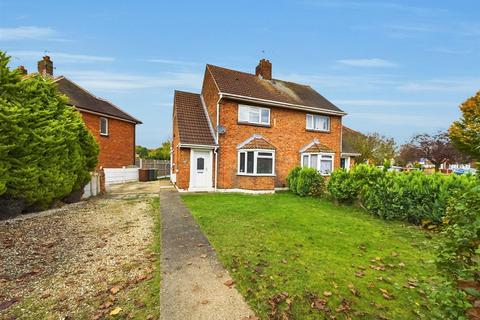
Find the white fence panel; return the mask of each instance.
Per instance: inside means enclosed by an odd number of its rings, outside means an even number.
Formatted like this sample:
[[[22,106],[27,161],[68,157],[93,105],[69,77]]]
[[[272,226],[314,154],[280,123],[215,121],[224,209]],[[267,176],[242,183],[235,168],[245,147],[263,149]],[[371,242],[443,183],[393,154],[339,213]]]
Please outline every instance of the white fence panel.
[[[82,199],[86,199],[99,194],[100,192],[100,178],[99,174],[95,172],[91,174],[91,179],[89,183],[84,187],[84,192],[82,196]]]
[[[126,182],[139,181],[139,168],[104,168],[105,178],[105,186],[109,186],[109,185],[125,183]]]

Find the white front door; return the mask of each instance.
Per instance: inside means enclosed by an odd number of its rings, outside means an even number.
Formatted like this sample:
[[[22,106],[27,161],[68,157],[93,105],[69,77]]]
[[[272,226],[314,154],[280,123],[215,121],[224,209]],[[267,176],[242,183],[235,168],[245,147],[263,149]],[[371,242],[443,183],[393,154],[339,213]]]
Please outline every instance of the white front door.
[[[191,173],[190,176],[190,188],[195,189],[202,189],[207,190],[212,188],[212,150],[207,150],[191,149],[191,158],[190,169]]]

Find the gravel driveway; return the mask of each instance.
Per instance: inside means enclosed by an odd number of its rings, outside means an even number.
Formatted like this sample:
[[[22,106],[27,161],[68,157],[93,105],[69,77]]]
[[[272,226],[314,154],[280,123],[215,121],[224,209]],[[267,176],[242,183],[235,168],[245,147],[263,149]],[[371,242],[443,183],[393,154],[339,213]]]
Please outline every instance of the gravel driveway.
[[[161,182],[154,182],[126,184],[113,187],[108,195],[87,201],[50,214],[39,214],[12,220],[0,222],[0,319],[97,319],[118,311],[117,293],[153,277],[153,264],[158,258],[151,250],[153,235],[152,229],[154,222],[150,204],[152,198],[158,197]]]

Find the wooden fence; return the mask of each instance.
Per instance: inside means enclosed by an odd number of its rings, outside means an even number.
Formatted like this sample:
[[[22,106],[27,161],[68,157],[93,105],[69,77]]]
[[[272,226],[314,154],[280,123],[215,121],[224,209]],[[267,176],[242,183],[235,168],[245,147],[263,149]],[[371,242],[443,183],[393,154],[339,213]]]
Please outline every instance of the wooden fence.
[[[142,169],[154,169],[158,170],[158,175],[157,173],[158,178],[171,176],[170,175],[170,161],[168,160],[146,159],[136,159],[136,166],[137,166]]]

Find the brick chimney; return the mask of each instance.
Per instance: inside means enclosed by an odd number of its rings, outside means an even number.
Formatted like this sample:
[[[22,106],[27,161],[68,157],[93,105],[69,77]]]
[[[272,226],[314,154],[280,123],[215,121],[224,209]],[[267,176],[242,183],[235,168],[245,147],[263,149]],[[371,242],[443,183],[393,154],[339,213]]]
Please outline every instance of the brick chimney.
[[[256,76],[258,76],[262,78],[267,80],[271,80],[272,78],[272,65],[269,60],[265,59],[261,59],[259,63],[256,68],[255,72]]]
[[[38,73],[43,76],[50,75],[48,76],[53,76],[53,63],[50,58],[49,56],[45,56],[41,59],[43,60],[38,61],[37,66],[38,64]]]
[[[22,65],[18,66],[17,70],[23,75],[27,75],[28,73],[27,69]]]

